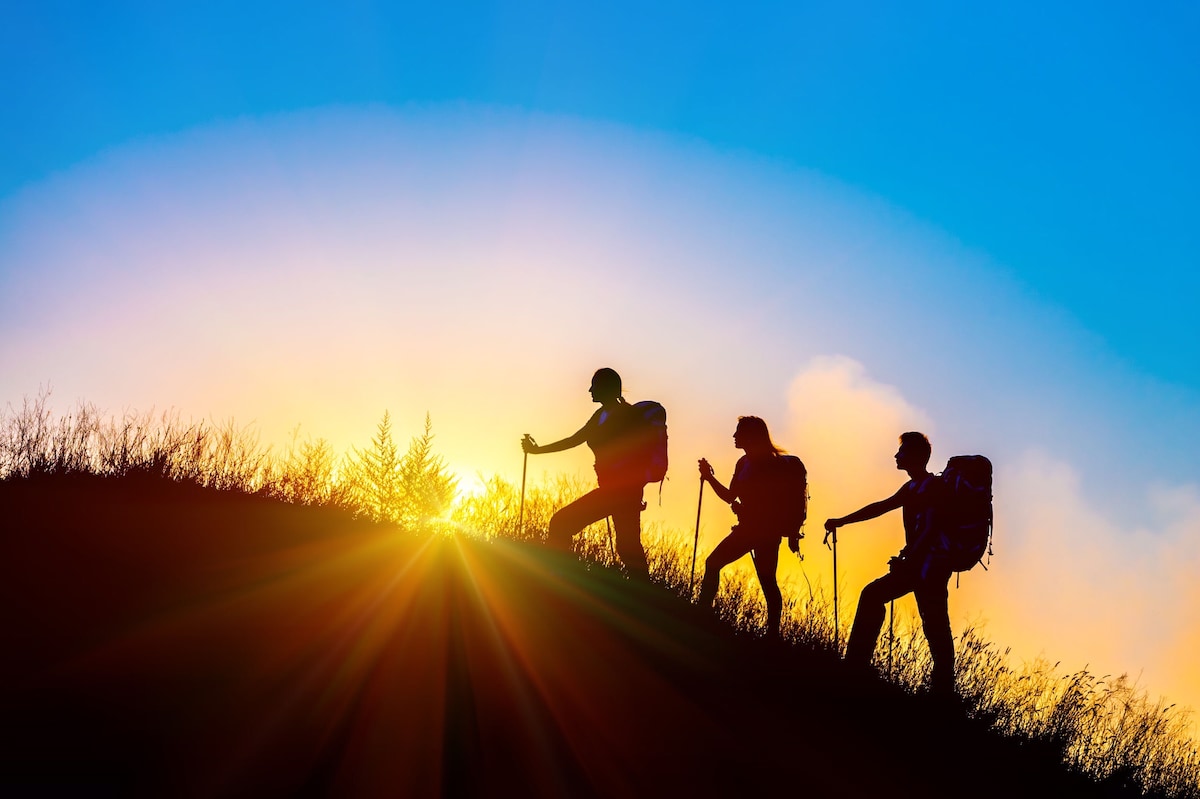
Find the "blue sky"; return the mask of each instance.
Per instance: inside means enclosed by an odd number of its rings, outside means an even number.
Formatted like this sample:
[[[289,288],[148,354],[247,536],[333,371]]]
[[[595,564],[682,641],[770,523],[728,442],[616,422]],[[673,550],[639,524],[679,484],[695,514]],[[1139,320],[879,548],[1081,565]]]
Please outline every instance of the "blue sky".
[[[695,515],[693,458],[703,455],[727,472],[736,455],[728,440],[737,414],[762,414],[782,443],[803,455],[814,479],[813,519],[842,514],[895,489],[894,436],[904,428],[930,431],[937,461],[957,452],[985,452],[997,463],[998,558],[991,573],[968,576],[951,600],[956,623],[986,615],[997,638],[1017,651],[1115,671],[1143,668],[1150,687],[1200,707],[1200,587],[1200,336],[1193,318],[1200,290],[1200,80],[1200,8],[1013,3],[963,12],[958,4],[856,5],[542,4],[397,6],[213,3],[186,12],[151,3],[119,7],[47,2],[2,11],[0,42],[0,404],[52,383],[61,409],[79,397],[108,410],[176,407],[186,416],[255,422],[273,442],[297,425],[342,447],[363,444],[386,407],[401,432],[432,414],[439,448],[464,475],[519,469],[519,433],[547,440],[571,432],[592,410],[584,389],[592,367],[618,366],[634,398],[659,398],[671,412],[673,476],[650,520],[687,527]],[[896,549],[898,522],[883,520],[843,554],[850,596]],[[537,473],[588,472],[586,451],[536,462]],[[706,505],[705,542],[728,530],[729,519]],[[825,552],[814,545],[807,563],[817,581]]]
[[[1068,310],[1136,368],[1193,390],[1199,387],[1200,335],[1190,318],[1200,291],[1200,244],[1195,223],[1200,193],[1200,67],[1193,45],[1200,33],[1200,8],[1188,3],[1122,4],[1009,3],[966,8],[956,3],[602,4],[275,4],[209,3],[183,10],[172,4],[47,3],[6,6],[0,32],[0,101],[0,197],[115,146],[220,120],[338,104],[471,102],[573,115],[660,131],[818,171],[892,203],[989,256],[1034,291]]]

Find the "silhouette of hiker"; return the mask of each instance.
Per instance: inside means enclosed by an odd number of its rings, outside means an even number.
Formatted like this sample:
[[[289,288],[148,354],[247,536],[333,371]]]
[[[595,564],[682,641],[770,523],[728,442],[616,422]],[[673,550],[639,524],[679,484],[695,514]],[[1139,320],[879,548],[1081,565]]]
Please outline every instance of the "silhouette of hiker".
[[[584,426],[573,435],[550,444],[540,446],[527,436],[522,441],[523,450],[531,455],[563,451],[586,443],[594,454],[598,487],[558,510],[550,520],[547,544],[569,553],[572,538],[590,524],[612,516],[618,555],[631,576],[648,579],[648,567],[640,536],[640,513],[645,508],[642,500],[645,472],[630,432],[636,421],[636,411],[622,396],[621,377],[612,368],[601,368],[594,373],[589,390],[593,400],[601,405]]]
[[[791,551],[799,553],[799,533],[787,530],[778,506],[789,499],[782,494],[788,485],[781,479],[785,453],[772,442],[765,421],[755,416],[740,416],[733,436],[734,446],[745,453],[737,462],[728,489],[715,477],[713,469],[706,459],[698,460],[700,477],[709,484],[720,499],[730,504],[738,519],[731,531],[714,549],[706,560],[699,602],[704,609],[711,607],[718,590],[721,569],[748,553],[752,554],[754,566],[765,597],[767,612],[767,639],[778,639],[782,610],[782,596],[776,576],[781,538],[788,537]]]
[[[948,612],[948,584],[952,571],[944,550],[934,545],[938,536],[929,534],[932,512],[939,498],[942,483],[926,469],[931,453],[931,445],[923,433],[907,432],[900,436],[900,446],[894,457],[897,468],[906,472],[911,478],[891,497],[868,505],[843,517],[828,519],[825,524],[826,536],[835,535],[839,527],[871,519],[901,507],[906,545],[889,563],[890,573],[866,585],[861,594],[845,656],[846,663],[864,669],[869,666],[885,616],[887,603],[910,592],[914,594],[933,662],[930,689],[933,693],[948,694],[954,691],[954,650]]]

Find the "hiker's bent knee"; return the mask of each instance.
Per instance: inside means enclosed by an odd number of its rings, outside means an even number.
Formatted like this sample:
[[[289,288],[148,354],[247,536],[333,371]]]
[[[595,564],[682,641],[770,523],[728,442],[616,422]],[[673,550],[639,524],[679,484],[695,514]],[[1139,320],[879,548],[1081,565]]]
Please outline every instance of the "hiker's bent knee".
[[[577,531],[573,529],[572,520],[560,510],[553,515],[549,523],[548,530],[548,541],[553,544],[569,547],[571,539]]]
[[[617,552],[623,560],[627,562],[632,559],[645,559],[644,549],[639,541],[628,541],[622,542],[618,541],[616,546]]]
[[[879,596],[879,589],[872,583],[864,587],[860,594],[859,601],[860,605],[865,605],[882,604],[883,600]]]
[[[726,560],[719,555],[715,550],[705,559],[705,569],[706,573],[719,573],[722,568],[727,564]]]

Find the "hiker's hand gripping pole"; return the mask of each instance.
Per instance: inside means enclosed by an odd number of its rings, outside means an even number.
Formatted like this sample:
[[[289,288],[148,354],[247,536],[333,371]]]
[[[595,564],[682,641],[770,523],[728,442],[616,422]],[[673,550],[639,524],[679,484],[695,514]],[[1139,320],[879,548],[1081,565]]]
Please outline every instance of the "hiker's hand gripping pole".
[[[831,537],[834,546],[836,546],[836,531],[837,527],[833,524],[833,520],[827,520],[825,524],[825,535],[822,542],[828,549],[830,546]]]

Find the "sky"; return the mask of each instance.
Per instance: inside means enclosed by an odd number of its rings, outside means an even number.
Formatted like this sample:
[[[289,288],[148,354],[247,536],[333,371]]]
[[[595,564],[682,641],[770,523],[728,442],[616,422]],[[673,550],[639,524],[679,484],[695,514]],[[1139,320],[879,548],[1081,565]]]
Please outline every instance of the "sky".
[[[691,463],[703,455],[727,478],[738,455],[730,439],[738,414],[757,414],[809,467],[814,499],[804,564],[785,559],[784,580],[829,584],[829,554],[819,546],[819,522],[890,494],[903,481],[890,459],[903,429],[928,432],[937,466],[954,453],[986,453],[996,465],[996,554],[989,572],[970,571],[950,596],[954,625],[976,624],[1019,655],[1137,676],[1150,692],[1200,708],[1200,675],[1190,663],[1200,639],[1200,603],[1191,577],[1200,566],[1200,337],[1193,321],[1200,267],[1200,61],[1194,53],[1200,14],[1193,4],[1015,4],[965,11],[956,4],[537,4],[210,4],[194,9],[53,2],[0,11],[0,403],[16,403],[49,384],[59,410],[85,400],[111,411],[177,408],[184,416],[254,424],[268,443],[320,435],[340,449],[366,443],[385,408],[400,436],[417,434],[428,411],[440,450],[469,487],[478,475],[519,476],[521,433],[545,442],[573,433],[592,411],[586,388],[595,367],[616,367],[630,399],[655,398],[669,409],[671,476],[646,513],[647,535],[692,530],[698,485]],[[839,552],[844,603],[881,570],[902,539],[897,518],[846,529]],[[589,473],[587,451],[531,458],[534,477]],[[708,495],[701,547],[715,543],[733,518]]]

